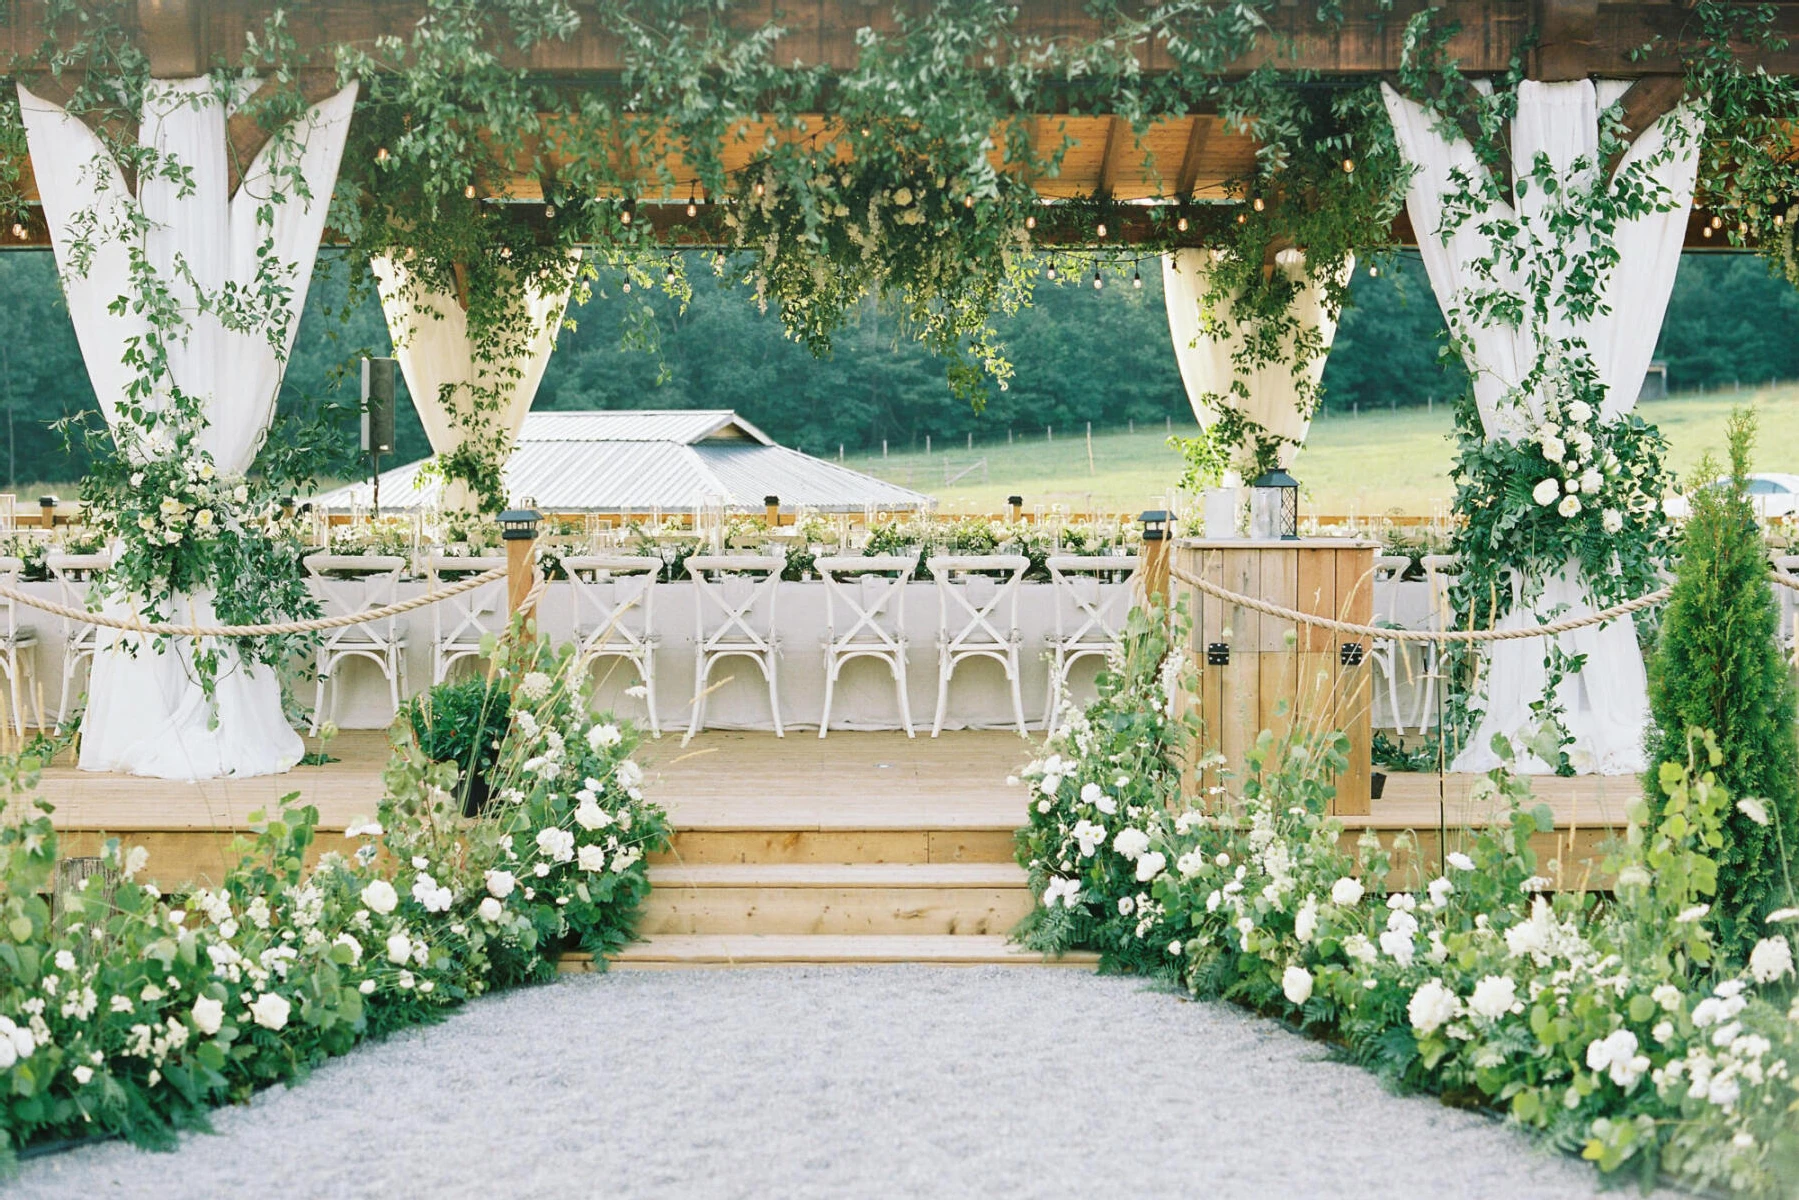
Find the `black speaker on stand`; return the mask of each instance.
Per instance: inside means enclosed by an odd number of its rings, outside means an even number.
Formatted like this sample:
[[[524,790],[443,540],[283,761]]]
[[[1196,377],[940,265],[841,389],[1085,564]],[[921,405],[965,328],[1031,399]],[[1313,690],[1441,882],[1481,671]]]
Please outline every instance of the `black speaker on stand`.
[[[361,449],[370,455],[374,514],[379,518],[379,459],[382,454],[392,452],[395,439],[395,410],[397,362],[394,358],[374,358],[364,357],[361,366]]]

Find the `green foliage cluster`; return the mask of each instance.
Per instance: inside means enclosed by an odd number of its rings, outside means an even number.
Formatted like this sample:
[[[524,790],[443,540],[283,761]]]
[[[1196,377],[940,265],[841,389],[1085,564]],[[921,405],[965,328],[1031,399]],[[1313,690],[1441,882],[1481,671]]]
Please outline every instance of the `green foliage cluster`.
[[[461,773],[456,786],[466,812],[472,814],[490,794],[489,775],[510,725],[511,695],[500,680],[477,674],[462,680],[440,683],[405,702],[404,717],[420,750],[429,761],[454,763]]]
[[[665,846],[669,829],[662,811],[643,796],[632,731],[589,715],[584,685],[569,680],[568,658],[514,631],[515,640],[497,649],[498,684],[520,697],[498,755],[496,783],[508,802],[471,821],[448,795],[456,767],[430,761],[417,745],[397,743],[377,817],[348,831],[361,845],[351,857],[329,852],[307,868],[319,815],[308,805],[266,819],[218,886],[175,897],[148,882],[155,870],[144,851],[109,839],[103,854],[108,873],[48,904],[59,843],[46,804],[0,829],[0,1169],[26,1147],[58,1139],[121,1135],[142,1146],[168,1147],[179,1130],[204,1127],[208,1110],[305,1073],[372,1036],[436,1019],[468,997],[553,975],[559,952],[578,947],[600,957],[626,942],[649,884],[642,856]],[[0,781],[11,795],[30,791],[36,779],[36,761],[0,759]]]
[[[1722,756],[1714,771],[1734,795],[1762,802],[1729,813],[1718,850],[1719,886],[1712,916],[1723,950],[1737,958],[1747,953],[1767,912],[1792,902],[1792,851],[1799,843],[1799,740],[1794,683],[1780,645],[1780,607],[1769,582],[1767,550],[1745,487],[1754,435],[1753,414],[1739,410],[1729,426],[1730,485],[1691,487],[1692,511],[1678,542],[1677,580],[1663,617],[1656,650],[1648,665],[1653,725],[1647,747],[1651,767],[1644,777],[1645,791],[1657,805],[1664,801],[1659,765],[1685,757],[1679,731],[1697,724],[1714,731]],[[1719,473],[1709,459],[1697,470],[1695,483],[1709,483]]]
[[[1557,890],[1557,865],[1540,860],[1532,841],[1554,821],[1523,780],[1497,769],[1479,783],[1474,801],[1501,819],[1451,833],[1448,845],[1427,859],[1409,833],[1385,842],[1369,831],[1349,850],[1329,806],[1350,747],[1343,735],[1259,737],[1236,778],[1215,755],[1195,756],[1192,724],[1170,717],[1180,683],[1183,631],[1137,613],[1095,703],[1066,723],[1021,774],[1029,816],[1016,850],[1040,902],[1015,935],[1042,951],[1098,950],[1102,969],[1129,970],[1279,1017],[1331,1042],[1396,1088],[1438,1092],[1452,1103],[1491,1110],[1612,1174],[1650,1184],[1666,1173],[1687,1186],[1786,1196],[1799,1158],[1789,1079],[1799,1066],[1799,1022],[1790,931],[1799,907],[1774,913],[1744,965],[1724,960],[1703,914],[1723,876],[1717,853],[1732,806],[1717,740],[1691,730],[1684,757],[1659,767],[1663,806],[1632,805],[1628,836],[1610,848],[1599,870],[1616,883],[1612,899],[1597,906],[1578,890]]]

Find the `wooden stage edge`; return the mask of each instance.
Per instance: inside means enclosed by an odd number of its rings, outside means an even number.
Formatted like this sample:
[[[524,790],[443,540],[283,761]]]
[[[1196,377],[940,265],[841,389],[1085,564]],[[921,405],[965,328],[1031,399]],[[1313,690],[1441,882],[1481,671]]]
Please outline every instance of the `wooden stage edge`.
[[[758,732],[707,731],[685,748],[673,734],[641,748],[650,794],[666,806],[678,833],[670,862],[751,860],[775,853],[792,862],[913,861],[922,853],[931,861],[1008,858],[1012,832],[1025,821],[1025,792],[1004,782],[1037,748],[1007,731],[967,731],[909,740],[899,733],[834,733],[827,739],[797,733],[781,740]],[[83,772],[60,762],[47,770],[36,794],[56,805],[53,816],[68,855],[94,854],[108,835],[150,850],[149,876],[170,891],[218,877],[227,865],[233,838],[249,829],[253,812],[273,813],[289,795],[321,812],[317,852],[351,849],[341,832],[351,821],[375,815],[388,743],[380,731],[341,733],[328,749],[340,761],[272,777],[187,783]],[[1424,867],[1444,854],[1440,828],[1453,848],[1464,830],[1488,825],[1500,812],[1493,803],[1468,800],[1478,776],[1390,773],[1369,815],[1344,817],[1346,847],[1369,828],[1384,837],[1412,832]],[[1550,806],[1557,828],[1535,839],[1540,858],[1560,860],[1564,880],[1589,885],[1602,847],[1625,829],[1628,806],[1640,793],[1635,776],[1533,779],[1536,796]],[[6,818],[16,818],[26,797],[10,802]]]

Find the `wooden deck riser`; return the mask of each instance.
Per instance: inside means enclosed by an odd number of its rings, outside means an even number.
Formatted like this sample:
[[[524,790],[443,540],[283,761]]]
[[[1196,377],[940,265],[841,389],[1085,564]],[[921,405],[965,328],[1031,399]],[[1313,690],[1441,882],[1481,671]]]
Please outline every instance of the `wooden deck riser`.
[[[77,829],[59,831],[59,853],[64,857],[98,856],[109,838],[117,838],[124,847],[143,846],[149,853],[149,861],[139,880],[153,883],[165,893],[185,893],[197,887],[216,886],[242,855],[233,845],[241,838],[247,842],[252,835],[247,831],[217,830],[144,830],[104,831]],[[345,838],[341,832],[319,831],[305,858],[309,867],[316,864],[322,854],[333,851],[349,856],[362,843]]]
[[[1623,836],[1620,830],[1585,828],[1532,834],[1530,845],[1537,857],[1539,874],[1554,881],[1559,889],[1596,891],[1609,890],[1613,879],[1600,869],[1609,843]],[[1391,848],[1404,833],[1412,837],[1415,850],[1396,853],[1386,884],[1388,891],[1418,891],[1443,871],[1440,833],[1435,828],[1402,831],[1390,829],[1376,830],[1384,846]],[[1362,830],[1346,830],[1339,839],[1343,852],[1354,855]],[[1465,848],[1467,838],[1453,827],[1448,832],[1447,853]]]
[[[1035,901],[1027,888],[714,887],[689,888],[673,885],[654,889],[646,903],[638,929],[641,935],[672,934],[1006,934],[1030,911]]]
[[[738,830],[677,830],[670,851],[649,857],[650,864],[765,864],[1013,862],[1014,832],[1008,829],[980,830],[882,829]]]

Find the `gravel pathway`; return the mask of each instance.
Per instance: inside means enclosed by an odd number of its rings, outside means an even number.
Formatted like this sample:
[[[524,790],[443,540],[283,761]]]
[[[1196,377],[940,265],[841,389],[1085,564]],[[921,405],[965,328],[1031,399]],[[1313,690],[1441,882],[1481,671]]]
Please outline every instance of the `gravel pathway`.
[[[6,1193],[24,1197],[633,1197],[1133,1197],[1591,1197],[1598,1179],[1588,1166],[1541,1151],[1511,1129],[1423,1098],[1393,1098],[1360,1068],[1329,1062],[1321,1046],[1225,1005],[1189,1003],[1131,980],[1062,969],[900,967],[634,973],[577,978],[477,1002],[439,1026],[410,1032],[325,1065],[299,1088],[276,1088],[216,1117],[217,1135],[192,1135],[175,1154],[142,1154],[116,1142],[28,1162]]]

